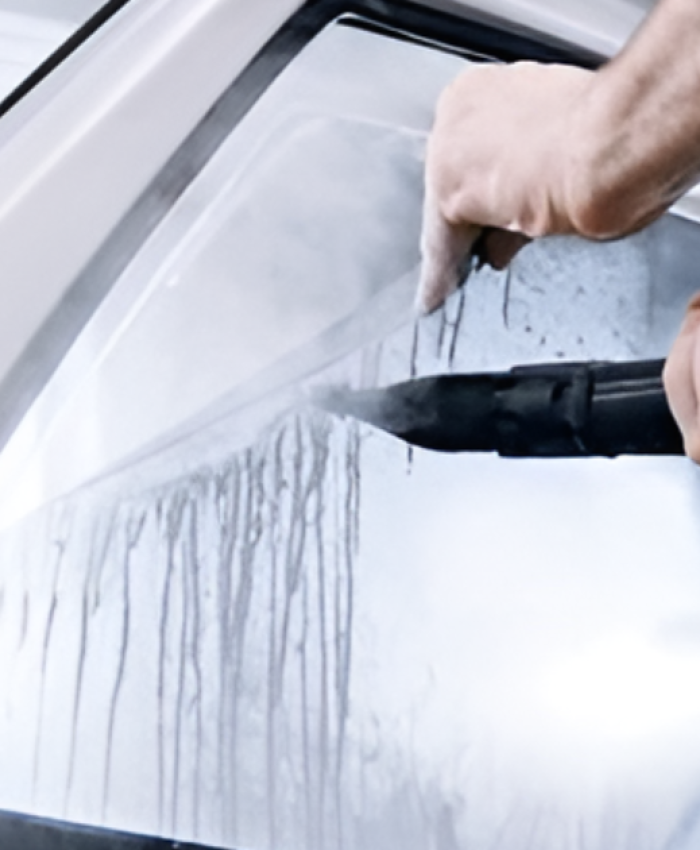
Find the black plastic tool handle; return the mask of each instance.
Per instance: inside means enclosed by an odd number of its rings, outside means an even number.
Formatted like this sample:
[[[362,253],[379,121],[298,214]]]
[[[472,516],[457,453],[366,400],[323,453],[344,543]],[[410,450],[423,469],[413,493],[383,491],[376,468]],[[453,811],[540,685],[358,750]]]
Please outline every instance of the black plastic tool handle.
[[[535,457],[560,457],[617,456],[623,454],[683,454],[682,437],[669,409],[662,382],[663,360],[628,362],[558,363],[516,367],[507,372],[432,376],[409,381],[378,390],[328,391],[316,398],[320,405],[330,411],[354,416],[375,425],[414,445],[441,451],[495,451],[504,456]]]
[[[663,360],[633,362],[562,364],[514,368],[509,374],[512,378],[495,379],[500,400],[499,452],[504,455],[571,456],[616,456],[626,454],[684,454],[682,437],[669,408],[662,381]]]

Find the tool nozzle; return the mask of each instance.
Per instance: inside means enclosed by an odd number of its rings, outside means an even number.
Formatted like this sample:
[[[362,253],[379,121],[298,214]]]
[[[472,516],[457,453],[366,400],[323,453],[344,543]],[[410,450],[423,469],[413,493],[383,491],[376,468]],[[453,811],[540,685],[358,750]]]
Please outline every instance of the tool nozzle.
[[[627,363],[559,363],[515,368],[508,372],[433,376],[412,380],[379,389],[352,390],[342,387],[326,387],[313,392],[311,402],[330,413],[352,416],[417,446],[442,451],[497,452],[504,456],[560,457],[615,456],[622,454],[683,454],[683,440],[668,407],[661,376],[664,361],[640,361]]]

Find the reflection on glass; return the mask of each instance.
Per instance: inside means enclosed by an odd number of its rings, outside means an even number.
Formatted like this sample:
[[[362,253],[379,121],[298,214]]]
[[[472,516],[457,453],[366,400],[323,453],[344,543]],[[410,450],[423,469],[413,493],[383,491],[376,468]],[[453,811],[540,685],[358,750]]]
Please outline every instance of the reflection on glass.
[[[700,550],[697,473],[681,458],[534,462],[416,452],[363,426],[323,415],[305,403],[305,388],[328,381],[373,386],[435,371],[490,369],[543,360],[648,357],[664,353],[671,314],[680,315],[685,293],[676,285],[673,305],[657,289],[665,246],[681,237],[673,221],[614,245],[559,238],[527,246],[508,274],[483,269],[433,317],[376,330],[381,297],[415,265],[420,215],[422,137],[437,93],[462,60],[337,25],[324,32],[290,67],[223,147],[134,258],[20,430],[14,449],[29,469],[25,494],[10,475],[1,488],[5,510],[21,517],[0,536],[0,752],[0,806],[232,847],[262,848],[456,850],[665,850],[696,847],[700,830]]]
[[[0,0],[0,100],[9,94],[56,50],[79,27],[104,5],[104,0]]]

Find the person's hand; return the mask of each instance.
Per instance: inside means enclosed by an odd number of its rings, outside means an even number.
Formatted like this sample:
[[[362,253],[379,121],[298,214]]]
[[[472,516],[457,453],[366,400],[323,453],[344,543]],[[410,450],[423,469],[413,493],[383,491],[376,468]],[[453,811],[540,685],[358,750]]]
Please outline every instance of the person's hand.
[[[594,72],[567,66],[522,62],[509,65],[483,65],[469,67],[444,91],[439,100],[434,127],[428,144],[422,246],[423,263],[417,303],[425,313],[433,310],[461,283],[466,259],[483,227],[498,229],[489,233],[484,253],[494,266],[503,268],[528,238],[554,233],[569,233],[580,229],[572,219],[567,191],[572,158],[575,154],[576,110],[585,98],[595,76]]]
[[[682,432],[686,454],[698,464],[700,461],[700,293],[696,293],[689,305],[684,322],[667,359],[663,375],[664,383],[670,408]]]

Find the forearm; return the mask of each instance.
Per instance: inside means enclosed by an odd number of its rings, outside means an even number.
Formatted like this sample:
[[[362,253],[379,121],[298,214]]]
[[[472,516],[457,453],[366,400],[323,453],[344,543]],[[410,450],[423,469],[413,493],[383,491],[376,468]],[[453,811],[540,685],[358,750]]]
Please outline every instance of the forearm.
[[[594,82],[572,120],[572,143],[569,194],[572,216],[577,229],[596,238],[613,237],[637,229],[657,217],[700,178],[700,2],[696,0],[661,0],[624,50],[596,74]]]
[[[616,238],[635,231],[657,218],[700,178],[700,0],[661,0],[621,54],[595,73],[569,66],[526,63],[469,66],[441,95],[427,153],[423,249],[424,261],[418,299],[424,310],[435,309],[461,280],[460,264],[482,226],[510,235],[510,255],[516,247],[514,233],[533,238],[554,233],[576,233],[596,239]]]

